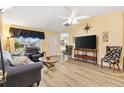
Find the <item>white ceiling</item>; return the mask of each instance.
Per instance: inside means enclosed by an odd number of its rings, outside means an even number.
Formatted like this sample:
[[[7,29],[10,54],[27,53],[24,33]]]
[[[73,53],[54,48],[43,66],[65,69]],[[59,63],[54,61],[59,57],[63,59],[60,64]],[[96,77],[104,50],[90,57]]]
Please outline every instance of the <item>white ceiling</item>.
[[[12,8],[5,11],[4,10],[3,17],[5,22],[18,25],[31,27],[33,28],[42,29],[46,29],[50,31],[54,31],[59,32],[65,31],[63,30],[67,28],[62,25],[62,23],[67,20],[58,18],[57,16],[69,16],[71,14],[72,8],[75,8],[72,6],[13,6]],[[120,6],[119,7],[115,6],[109,6],[111,7],[107,6],[78,6],[77,9],[78,7],[78,12],[77,16],[83,16],[87,15],[90,16],[94,16],[103,14],[111,12],[123,11],[124,9],[124,7]]]

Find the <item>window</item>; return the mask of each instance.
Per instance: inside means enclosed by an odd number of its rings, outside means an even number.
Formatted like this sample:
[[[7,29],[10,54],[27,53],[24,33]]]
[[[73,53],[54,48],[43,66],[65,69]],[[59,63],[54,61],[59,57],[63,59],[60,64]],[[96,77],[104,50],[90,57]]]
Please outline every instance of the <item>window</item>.
[[[20,38],[15,38],[15,48],[16,52],[23,52],[26,47],[39,47],[41,50],[41,45],[42,43],[40,39],[36,38],[28,38],[18,37]]]

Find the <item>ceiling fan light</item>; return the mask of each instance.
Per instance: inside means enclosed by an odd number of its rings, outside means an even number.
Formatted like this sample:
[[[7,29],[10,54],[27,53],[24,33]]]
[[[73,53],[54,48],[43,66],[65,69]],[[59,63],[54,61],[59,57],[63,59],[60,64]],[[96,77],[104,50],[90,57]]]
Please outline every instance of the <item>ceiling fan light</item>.
[[[73,19],[72,24],[79,24],[79,22],[75,19]]]
[[[73,20],[69,18],[68,20],[68,24],[72,24],[72,22]]]

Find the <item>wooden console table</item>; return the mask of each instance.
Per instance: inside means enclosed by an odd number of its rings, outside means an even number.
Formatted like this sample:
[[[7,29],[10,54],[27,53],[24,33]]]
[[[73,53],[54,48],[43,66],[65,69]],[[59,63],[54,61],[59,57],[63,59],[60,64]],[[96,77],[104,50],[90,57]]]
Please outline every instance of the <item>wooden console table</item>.
[[[94,61],[92,62],[96,64],[97,64],[97,50],[95,49],[74,49],[74,58],[78,60],[81,60],[85,62],[90,62],[88,60]],[[90,53],[92,55],[87,54]]]

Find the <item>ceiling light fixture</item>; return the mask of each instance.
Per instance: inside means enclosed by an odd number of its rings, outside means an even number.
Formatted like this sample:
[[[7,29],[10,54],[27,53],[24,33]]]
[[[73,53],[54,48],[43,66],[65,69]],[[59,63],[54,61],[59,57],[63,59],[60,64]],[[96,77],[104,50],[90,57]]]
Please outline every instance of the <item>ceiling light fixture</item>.
[[[79,20],[84,19],[90,18],[90,16],[77,16],[78,9],[77,8],[73,8],[72,11],[71,15],[69,17],[61,16],[57,16],[60,18],[65,19],[67,20],[63,23],[61,23],[65,26],[69,26],[73,24],[79,24]]]

